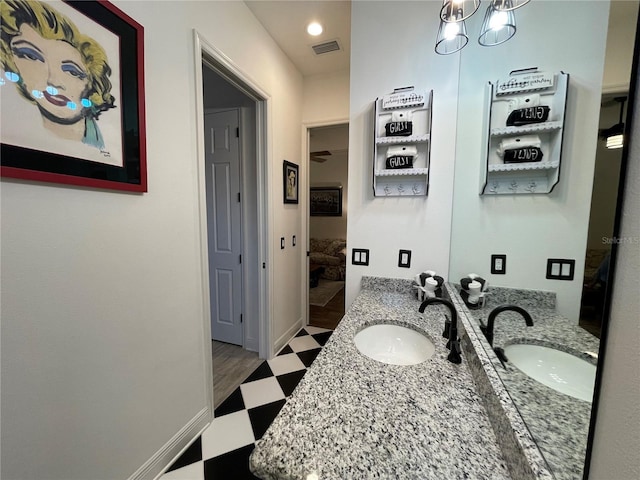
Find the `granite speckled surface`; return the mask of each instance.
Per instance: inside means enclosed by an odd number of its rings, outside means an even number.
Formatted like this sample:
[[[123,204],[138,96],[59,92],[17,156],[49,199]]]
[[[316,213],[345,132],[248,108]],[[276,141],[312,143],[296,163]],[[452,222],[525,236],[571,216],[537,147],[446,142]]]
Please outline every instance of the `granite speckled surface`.
[[[508,363],[504,367],[494,354],[486,355],[502,381],[554,476],[560,480],[581,479],[585,460],[586,446],[591,410],[591,403],[562,394],[532,379]],[[497,315],[494,326],[494,347],[504,347],[510,344],[527,343],[551,347],[577,356],[595,365],[597,361],[583,352],[598,352],[599,340],[575,323],[555,313],[554,306],[544,301],[537,303],[548,291],[532,297],[529,291],[521,291],[493,287],[484,308],[476,310],[466,310],[477,326],[478,319],[485,325],[489,313],[497,304],[508,303],[523,306],[533,318],[534,326],[527,327],[522,317],[517,313],[506,311]],[[486,351],[490,351],[489,344],[477,328],[478,340]]]
[[[448,354],[442,334],[445,307],[429,306],[423,316],[417,312],[419,305],[410,281],[363,278],[362,290],[317,358],[266,433],[257,443],[250,460],[250,468],[259,477],[265,479],[305,479],[309,478],[330,479],[506,479],[510,477],[463,353],[462,364],[456,365],[445,360]],[[397,366],[380,363],[361,354],[353,344],[353,337],[362,327],[381,322],[392,322],[424,332],[436,346],[435,354],[425,362],[411,366]]]
[[[451,299],[459,314],[459,323],[462,349],[466,352],[478,391],[482,397],[491,422],[511,474],[514,479],[523,480],[543,479],[548,480],[554,478],[541,452],[523,420],[521,415],[499,376],[491,359],[484,349],[489,347],[480,330],[475,328],[476,322],[460,297],[457,293],[458,286],[446,283],[445,288],[446,296]]]

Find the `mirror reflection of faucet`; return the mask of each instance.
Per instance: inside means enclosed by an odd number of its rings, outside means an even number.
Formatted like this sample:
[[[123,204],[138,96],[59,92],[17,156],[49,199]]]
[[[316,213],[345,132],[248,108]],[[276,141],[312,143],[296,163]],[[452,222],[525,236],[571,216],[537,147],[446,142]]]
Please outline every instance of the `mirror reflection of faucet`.
[[[487,324],[485,325],[480,322],[480,329],[484,334],[490,346],[493,348],[494,330],[494,322],[498,314],[504,311],[512,311],[520,314],[524,319],[527,326],[533,326],[534,324],[531,316],[526,310],[519,306],[506,304],[495,307],[489,314],[487,320]]]

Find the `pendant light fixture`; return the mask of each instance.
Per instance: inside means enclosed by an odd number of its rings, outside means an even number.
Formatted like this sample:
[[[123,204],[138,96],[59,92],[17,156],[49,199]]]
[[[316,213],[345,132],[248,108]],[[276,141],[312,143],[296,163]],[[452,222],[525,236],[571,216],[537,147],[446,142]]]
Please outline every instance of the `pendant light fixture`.
[[[449,23],[460,22],[466,20],[478,10],[480,4],[480,0],[445,0],[440,13],[440,17],[443,22]]]
[[[437,54],[446,55],[460,51],[468,42],[466,27],[464,22],[476,12],[481,4],[480,0],[444,0],[440,13],[440,23],[436,40],[435,50]],[[483,46],[497,46],[507,41],[516,34],[515,10],[527,4],[531,0],[490,0],[481,28],[478,43]]]
[[[483,46],[495,46],[505,42],[515,35],[516,29],[515,15],[513,9],[507,10],[497,10],[494,6],[495,3],[511,4],[511,0],[495,0],[487,9],[482,25],[480,35],[477,41]]]
[[[493,8],[499,11],[509,11],[517,9],[527,4],[531,0],[492,0]]]
[[[464,21],[453,23],[448,23],[440,20],[440,25],[438,31],[435,48],[436,53],[442,55],[446,55],[454,53],[462,49],[468,42],[468,38],[465,23]]]

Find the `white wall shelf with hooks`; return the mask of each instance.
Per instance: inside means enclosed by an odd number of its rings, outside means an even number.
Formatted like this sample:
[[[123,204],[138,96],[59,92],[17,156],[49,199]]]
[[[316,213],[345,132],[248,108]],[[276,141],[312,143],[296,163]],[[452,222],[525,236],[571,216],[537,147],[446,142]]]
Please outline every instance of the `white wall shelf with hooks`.
[[[546,194],[551,192],[559,180],[569,75],[563,72],[555,73],[540,72],[536,67],[511,72],[508,78],[486,85],[485,126],[482,144],[486,146],[485,167],[481,170],[480,194]]]
[[[374,143],[373,166],[373,188],[374,196],[426,196],[428,192],[431,137],[432,109],[433,91],[423,93],[415,92],[413,87],[394,89],[394,92],[379,98],[374,102]]]

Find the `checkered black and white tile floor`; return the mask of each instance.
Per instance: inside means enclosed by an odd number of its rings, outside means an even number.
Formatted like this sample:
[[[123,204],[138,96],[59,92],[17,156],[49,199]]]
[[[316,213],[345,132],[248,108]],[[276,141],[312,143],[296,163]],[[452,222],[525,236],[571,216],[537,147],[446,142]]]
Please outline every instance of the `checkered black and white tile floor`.
[[[293,339],[272,359],[264,362],[215,410],[213,421],[198,440],[191,445],[159,480],[168,480],[252,479],[257,478],[250,473],[248,460],[256,441],[262,437],[314,360],[331,335],[333,331],[309,326],[301,329]]]

